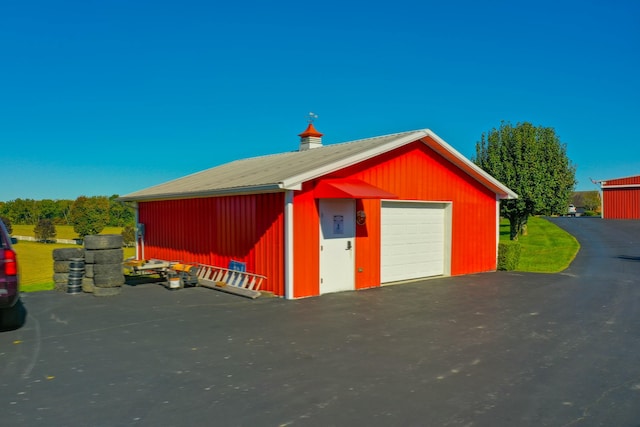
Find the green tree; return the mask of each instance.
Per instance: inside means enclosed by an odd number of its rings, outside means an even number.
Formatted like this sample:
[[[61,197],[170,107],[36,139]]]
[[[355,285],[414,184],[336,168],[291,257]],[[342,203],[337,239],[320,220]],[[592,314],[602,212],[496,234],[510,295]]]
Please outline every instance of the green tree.
[[[36,224],[39,217],[39,207],[37,201],[30,199],[22,199],[18,198],[18,199],[13,200],[6,203],[7,215],[11,220],[13,222],[17,224]]]
[[[37,202],[38,208],[39,219],[44,218],[48,219],[53,220],[59,215],[58,207],[55,201],[50,199],[44,199]]]
[[[601,202],[600,200],[600,196],[598,191],[589,191],[584,193],[583,200],[583,207],[588,211],[598,211],[600,207]]]
[[[74,202],[71,207],[70,214],[70,221],[74,228],[74,231],[81,237],[94,234],[99,234],[109,222],[109,200],[103,196],[96,196],[92,197],[80,196]]]
[[[109,223],[110,226],[121,227],[128,225],[133,225],[135,221],[135,215],[133,209],[121,202],[117,201],[118,195],[112,195],[109,199],[110,206],[109,215],[110,218]]]
[[[56,224],[66,225],[70,225],[70,212],[73,202],[72,200],[68,200],[63,199],[63,200],[55,200],[57,214],[55,220]]]
[[[55,238],[56,234],[55,226],[52,220],[48,218],[41,218],[38,222],[34,229],[34,233],[37,240],[47,242]]]
[[[553,128],[532,125],[527,122],[519,123],[515,126],[503,121],[500,128],[482,134],[480,141],[476,143],[476,155],[473,161],[480,167],[519,195],[518,199],[501,201],[501,214],[510,221],[510,239],[516,241],[526,226],[528,217],[535,214],[553,214],[564,213],[575,185],[575,169],[566,154],[566,145],[561,143]]]

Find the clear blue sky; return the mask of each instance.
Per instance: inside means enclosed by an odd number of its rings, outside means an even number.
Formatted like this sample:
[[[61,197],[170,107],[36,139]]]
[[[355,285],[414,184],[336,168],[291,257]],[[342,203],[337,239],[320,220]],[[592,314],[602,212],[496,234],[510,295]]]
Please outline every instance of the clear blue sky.
[[[20,198],[74,199],[81,195],[122,195],[240,158],[296,150],[310,110],[320,115],[315,124],[327,144],[428,127],[467,157],[472,157],[481,134],[507,120],[514,124],[521,121],[554,128],[577,167],[578,190],[597,189],[589,180],[640,175],[640,2],[636,1],[410,1],[376,2],[327,0],[320,2],[284,1],[232,1],[24,0],[1,3],[0,10],[0,161],[3,169],[0,202]]]

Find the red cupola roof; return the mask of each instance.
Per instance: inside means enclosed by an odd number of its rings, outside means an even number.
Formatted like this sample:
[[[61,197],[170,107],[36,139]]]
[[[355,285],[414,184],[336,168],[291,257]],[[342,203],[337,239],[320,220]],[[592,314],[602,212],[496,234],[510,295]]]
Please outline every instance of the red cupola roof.
[[[319,138],[323,136],[323,134],[319,132],[314,128],[313,123],[309,123],[309,124],[305,131],[297,136],[303,138],[311,137],[315,137]]]

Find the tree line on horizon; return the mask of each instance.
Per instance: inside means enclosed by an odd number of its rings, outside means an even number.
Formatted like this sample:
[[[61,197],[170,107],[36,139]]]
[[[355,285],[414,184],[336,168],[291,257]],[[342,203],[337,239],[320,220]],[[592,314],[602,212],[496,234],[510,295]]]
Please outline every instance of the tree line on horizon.
[[[12,224],[23,225],[34,225],[37,237],[45,240],[55,237],[55,225],[71,225],[81,238],[91,234],[99,234],[106,226],[133,228],[135,220],[135,215],[133,209],[117,201],[118,195],[109,196],[80,196],[75,200],[57,200],[45,199],[41,200],[27,199],[17,199],[4,202],[0,202],[0,217],[11,233]]]

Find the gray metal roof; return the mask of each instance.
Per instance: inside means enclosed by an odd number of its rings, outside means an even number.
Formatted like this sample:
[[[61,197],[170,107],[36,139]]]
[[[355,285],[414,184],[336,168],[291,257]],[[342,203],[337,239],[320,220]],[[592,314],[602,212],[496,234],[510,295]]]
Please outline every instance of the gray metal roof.
[[[435,138],[439,152],[443,148],[452,155],[453,161],[460,160],[468,167],[462,169],[480,174],[476,178],[489,178],[494,187],[499,188],[497,192],[515,196],[515,194],[489,176],[467,160],[427,129],[394,134],[324,146],[304,151],[296,151],[238,160],[122,196],[119,200],[128,201],[137,201],[171,199],[281,191],[289,189],[299,189],[302,183],[334,171],[360,162],[393,149],[428,136]]]

